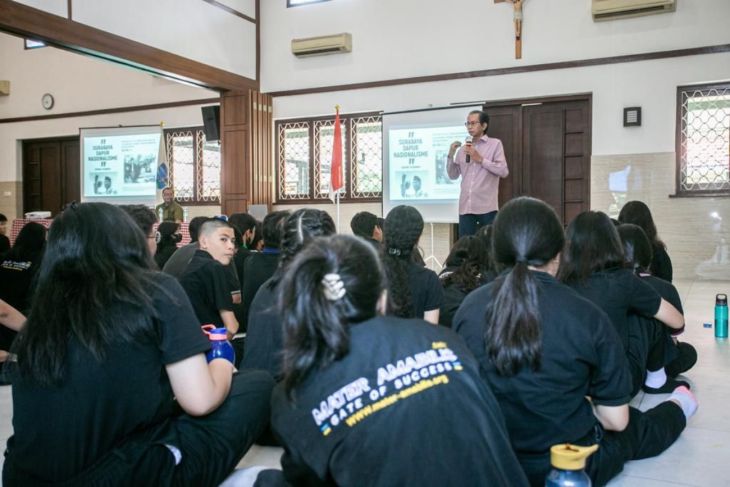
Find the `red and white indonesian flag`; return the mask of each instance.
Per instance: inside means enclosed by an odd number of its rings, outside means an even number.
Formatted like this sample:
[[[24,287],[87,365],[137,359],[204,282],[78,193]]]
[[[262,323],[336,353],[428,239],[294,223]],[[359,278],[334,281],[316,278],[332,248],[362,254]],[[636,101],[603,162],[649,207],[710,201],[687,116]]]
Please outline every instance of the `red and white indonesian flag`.
[[[334,124],[334,130],[333,145],[331,167],[330,188],[329,197],[332,202],[335,203],[337,195],[344,185],[342,153],[342,138],[339,111],[339,106],[336,106],[336,114]]]

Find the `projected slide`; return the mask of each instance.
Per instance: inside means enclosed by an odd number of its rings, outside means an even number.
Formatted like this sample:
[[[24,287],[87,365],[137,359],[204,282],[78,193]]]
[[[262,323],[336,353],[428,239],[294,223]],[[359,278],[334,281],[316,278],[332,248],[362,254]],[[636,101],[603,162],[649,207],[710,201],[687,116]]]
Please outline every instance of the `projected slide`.
[[[156,195],[156,179],[160,158],[164,158],[162,147],[162,131],[160,126],[139,126],[135,127],[99,128],[81,129],[81,171],[82,201],[108,201],[114,204],[134,203],[145,204],[154,204]]]
[[[450,127],[431,127],[396,129],[391,129],[389,133],[390,200],[432,199],[442,200],[459,199],[459,180],[451,180],[448,176],[446,170],[447,156],[450,144],[456,140],[463,140],[464,126],[454,126]]]

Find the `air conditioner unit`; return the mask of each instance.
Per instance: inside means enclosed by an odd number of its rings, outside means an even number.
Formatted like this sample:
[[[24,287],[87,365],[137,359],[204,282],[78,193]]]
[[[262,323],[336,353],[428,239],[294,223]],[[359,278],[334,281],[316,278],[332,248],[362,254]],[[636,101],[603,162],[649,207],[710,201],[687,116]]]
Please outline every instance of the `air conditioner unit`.
[[[592,0],[592,12],[594,21],[611,20],[623,18],[634,17],[658,13],[672,12],[676,10],[676,0]]]
[[[352,52],[352,36],[348,33],[340,33],[342,34],[299,39],[293,39],[291,42],[292,53],[298,57],[302,57],[337,53],[348,52]]]

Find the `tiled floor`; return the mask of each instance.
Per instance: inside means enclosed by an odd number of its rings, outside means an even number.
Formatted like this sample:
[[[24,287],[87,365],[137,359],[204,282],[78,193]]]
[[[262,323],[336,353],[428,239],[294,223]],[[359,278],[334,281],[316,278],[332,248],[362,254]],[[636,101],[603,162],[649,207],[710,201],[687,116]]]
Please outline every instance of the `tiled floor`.
[[[623,473],[608,485],[612,487],[705,486],[730,486],[730,386],[730,341],[716,341],[712,328],[703,328],[703,322],[713,322],[714,297],[717,292],[730,293],[730,282],[689,281],[676,283],[684,302],[687,329],[681,339],[695,345],[699,352],[699,363],[686,375],[700,404],[697,414],[690,420],[687,428],[677,442],[668,450],[658,457],[628,463]],[[279,448],[254,447],[240,463],[241,467],[256,465],[277,467],[281,452]],[[11,432],[11,422],[12,410],[9,387],[0,387],[0,445],[4,445]],[[649,409],[667,396],[645,396],[641,392],[632,403],[643,409]]]

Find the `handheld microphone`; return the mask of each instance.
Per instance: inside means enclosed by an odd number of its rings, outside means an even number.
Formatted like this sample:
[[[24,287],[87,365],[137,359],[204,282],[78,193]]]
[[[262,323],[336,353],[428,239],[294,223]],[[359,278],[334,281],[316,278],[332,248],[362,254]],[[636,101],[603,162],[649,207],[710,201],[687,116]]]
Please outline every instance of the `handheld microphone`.
[[[465,140],[465,144],[469,146],[471,146],[473,141],[473,137],[469,136],[467,136]],[[467,162],[465,163],[470,163],[471,159],[470,155],[467,152],[465,160]]]

